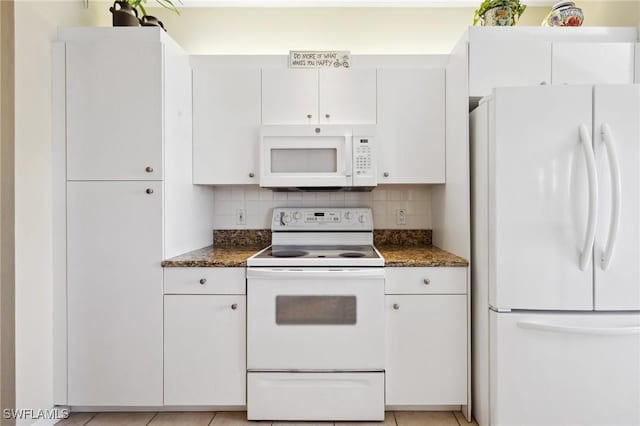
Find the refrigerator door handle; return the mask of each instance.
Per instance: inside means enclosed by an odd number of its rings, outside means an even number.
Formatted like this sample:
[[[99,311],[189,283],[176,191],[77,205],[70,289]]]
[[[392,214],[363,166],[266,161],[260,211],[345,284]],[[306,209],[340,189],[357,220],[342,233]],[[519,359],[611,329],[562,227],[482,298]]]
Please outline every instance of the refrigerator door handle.
[[[583,146],[587,167],[589,190],[589,199],[587,229],[585,239],[579,265],[580,270],[585,270],[591,257],[595,239],[597,216],[598,196],[597,177],[595,161],[595,156],[593,151],[591,138],[586,125],[581,124],[579,128],[580,140]]]
[[[518,321],[516,325],[520,328],[543,331],[574,334],[593,335],[601,335],[605,336],[618,335],[627,335],[640,334],[640,326],[612,327],[588,327],[570,326],[538,322],[524,321]]]
[[[601,129],[603,142],[607,150],[607,154],[609,161],[609,168],[611,173],[612,195],[612,208],[610,225],[609,230],[609,236],[606,247],[601,259],[601,268],[605,271],[609,269],[613,254],[618,232],[621,214],[621,176],[614,136],[608,123],[603,123]]]

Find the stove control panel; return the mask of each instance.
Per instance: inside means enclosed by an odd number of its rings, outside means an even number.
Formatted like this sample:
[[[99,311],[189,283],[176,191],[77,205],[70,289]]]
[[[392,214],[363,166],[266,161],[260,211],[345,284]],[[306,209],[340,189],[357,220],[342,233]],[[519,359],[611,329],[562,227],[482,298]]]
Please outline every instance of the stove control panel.
[[[272,230],[283,231],[289,230],[302,231],[329,230],[352,230],[356,231],[369,230],[373,230],[373,223],[372,210],[368,208],[288,208],[275,208],[273,212],[272,225]]]

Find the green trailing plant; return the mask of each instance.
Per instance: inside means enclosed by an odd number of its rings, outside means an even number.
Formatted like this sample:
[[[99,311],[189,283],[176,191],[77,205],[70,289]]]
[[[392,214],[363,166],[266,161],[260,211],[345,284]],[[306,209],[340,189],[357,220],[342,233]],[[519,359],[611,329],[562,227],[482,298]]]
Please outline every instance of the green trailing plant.
[[[483,16],[487,11],[496,7],[510,7],[512,14],[512,25],[516,25],[515,24],[525,10],[527,6],[523,4],[518,0],[484,0],[480,5],[478,9],[476,9],[474,13],[473,26],[477,25],[482,19]]]
[[[138,9],[142,16],[147,16],[147,13],[144,5],[145,5],[147,0],[127,0],[125,1],[134,8]],[[179,15],[180,12],[172,0],[154,0],[163,7],[172,11]],[[182,0],[178,0],[179,3],[182,4]]]

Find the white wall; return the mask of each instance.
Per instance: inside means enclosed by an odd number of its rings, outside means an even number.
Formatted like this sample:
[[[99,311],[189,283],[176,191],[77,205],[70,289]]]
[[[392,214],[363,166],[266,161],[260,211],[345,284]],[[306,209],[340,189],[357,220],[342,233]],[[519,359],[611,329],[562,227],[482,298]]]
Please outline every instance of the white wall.
[[[67,1],[18,1],[15,5],[15,165],[16,315],[16,404],[18,408],[33,409],[47,409],[53,406],[52,361],[52,206],[51,181],[52,168],[51,139],[51,43],[55,39],[58,26],[87,25],[92,23],[91,11],[83,9],[81,0]]]
[[[231,186],[214,188],[214,229],[271,229],[272,208],[277,207],[371,207],[374,213],[374,228],[379,229],[432,229],[431,210],[431,187],[424,185],[403,185],[393,186],[387,185],[378,187],[371,192],[275,192],[255,186]],[[396,225],[396,209],[406,209],[406,225]],[[236,211],[243,208],[246,212],[246,225],[236,224]]]
[[[456,8],[219,8],[183,8],[180,17],[166,10],[153,7],[155,0],[148,0],[148,13],[158,16],[163,20],[170,35],[191,54],[287,54],[290,49],[347,49],[357,54],[448,54],[467,27],[472,24],[474,7]],[[640,24],[640,1],[583,1],[578,2],[585,14],[585,26],[635,26]],[[538,26],[551,8],[547,7],[529,7],[522,16],[519,25]],[[108,4],[90,0],[92,9],[99,18],[101,25],[110,25],[111,16],[108,11]]]

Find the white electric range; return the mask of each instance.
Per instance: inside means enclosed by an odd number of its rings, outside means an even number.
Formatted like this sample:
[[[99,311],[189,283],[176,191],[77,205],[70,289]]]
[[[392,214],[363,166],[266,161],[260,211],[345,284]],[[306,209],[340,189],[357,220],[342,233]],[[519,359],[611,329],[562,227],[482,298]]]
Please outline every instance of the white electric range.
[[[247,260],[247,408],[249,420],[384,420],[384,369],[385,347],[384,298],[384,259],[373,245],[373,224],[371,208],[276,208],[273,213],[272,230],[272,245]]]

